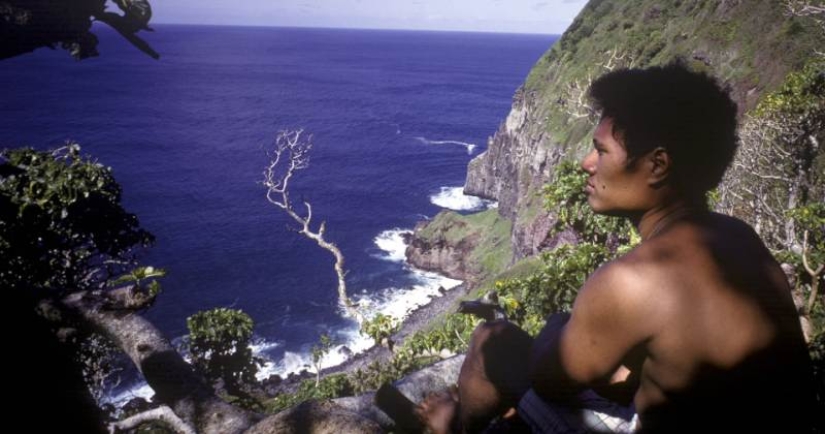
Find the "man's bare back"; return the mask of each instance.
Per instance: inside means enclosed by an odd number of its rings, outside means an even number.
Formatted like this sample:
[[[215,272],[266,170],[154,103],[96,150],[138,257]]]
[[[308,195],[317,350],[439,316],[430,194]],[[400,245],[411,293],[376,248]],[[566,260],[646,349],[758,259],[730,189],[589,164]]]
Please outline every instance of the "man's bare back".
[[[601,295],[599,302],[626,307],[630,312],[618,318],[614,309],[608,326],[621,331],[633,330],[636,350],[621,361],[632,372],[639,372],[639,386],[633,399],[645,428],[682,423],[683,428],[695,421],[700,427],[723,416],[722,422],[732,422],[731,418],[758,415],[762,411],[788,411],[805,403],[808,360],[798,318],[784,274],[757,236],[747,225],[735,219],[711,213],[693,213],[685,216],[623,257],[607,265],[594,276],[598,284],[605,284],[621,301]],[[633,325],[621,324],[625,320],[634,321]],[[577,319],[574,308],[572,327]]]

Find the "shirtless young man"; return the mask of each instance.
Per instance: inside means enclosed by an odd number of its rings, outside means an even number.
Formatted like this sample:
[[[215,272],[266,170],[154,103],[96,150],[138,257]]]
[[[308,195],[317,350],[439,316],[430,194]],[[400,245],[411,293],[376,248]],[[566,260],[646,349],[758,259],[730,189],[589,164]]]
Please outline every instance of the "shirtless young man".
[[[754,231],[744,222],[706,210],[705,193],[717,185],[734,155],[736,144],[736,106],[714,80],[674,63],[665,67],[611,72],[594,82],[589,94],[603,114],[593,136],[593,149],[580,164],[589,176],[586,189],[589,204],[595,212],[629,218],[642,236],[642,243],[626,255],[601,267],[586,281],[565,324],[552,319],[534,342],[511,323],[489,322],[476,329],[459,378],[457,394],[431,397],[420,406],[420,414],[434,431],[481,431],[493,417],[520,412],[519,400],[529,388],[550,405],[575,406],[580,392],[586,389],[635,405],[640,429],[647,432],[810,432],[809,406],[813,398],[810,362],[785,275]]]

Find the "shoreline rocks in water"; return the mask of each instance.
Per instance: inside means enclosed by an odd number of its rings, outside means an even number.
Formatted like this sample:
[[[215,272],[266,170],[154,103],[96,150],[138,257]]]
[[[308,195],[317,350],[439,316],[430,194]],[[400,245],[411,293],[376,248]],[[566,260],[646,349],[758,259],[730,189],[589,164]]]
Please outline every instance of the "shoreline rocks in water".
[[[396,342],[401,343],[407,337],[425,328],[440,316],[454,309],[460,299],[467,295],[468,287],[465,283],[444,291],[442,296],[433,298],[431,302],[412,312],[401,324],[400,328],[391,338]],[[392,355],[386,347],[380,345],[376,345],[365,351],[354,355],[338,365],[322,369],[321,376],[344,373],[351,373],[358,369],[365,369],[372,363],[376,361],[387,361],[391,359]],[[266,393],[271,396],[281,393],[290,393],[296,391],[302,380],[314,378],[314,374],[306,372],[302,374],[293,374],[286,378],[267,380]]]

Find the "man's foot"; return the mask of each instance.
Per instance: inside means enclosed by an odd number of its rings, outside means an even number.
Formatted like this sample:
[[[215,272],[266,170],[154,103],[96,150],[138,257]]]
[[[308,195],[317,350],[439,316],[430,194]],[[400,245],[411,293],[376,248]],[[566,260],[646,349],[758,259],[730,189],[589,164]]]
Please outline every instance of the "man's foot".
[[[417,407],[416,412],[421,419],[427,426],[433,434],[448,434],[453,432],[454,421],[457,415],[459,401],[457,388],[453,387],[444,391],[431,393]]]
[[[377,407],[387,414],[395,423],[397,430],[401,432],[419,433],[424,431],[425,427],[423,422],[418,414],[418,406],[404,395],[396,388],[387,382],[381,386],[376,392],[374,399]]]

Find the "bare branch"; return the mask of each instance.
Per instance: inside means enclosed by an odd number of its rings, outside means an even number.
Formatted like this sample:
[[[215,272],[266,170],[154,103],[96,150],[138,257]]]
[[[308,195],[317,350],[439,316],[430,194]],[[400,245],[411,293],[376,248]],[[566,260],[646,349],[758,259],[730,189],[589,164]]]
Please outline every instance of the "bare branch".
[[[588,73],[587,79],[581,82],[578,79],[568,83],[564,91],[564,96],[558,99],[558,104],[563,107],[566,113],[570,116],[576,119],[592,118],[595,114],[595,110],[589,103],[587,99],[587,92],[592,82],[592,77]]]
[[[314,241],[322,248],[330,252],[336,258],[334,267],[338,280],[338,290],[339,301],[347,313],[360,324],[364,322],[364,318],[347,294],[343,254],[335,244],[327,241],[324,237],[326,230],[325,222],[321,222],[317,230],[312,230],[312,205],[307,201],[302,201],[306,211],[303,216],[298,213],[290,199],[289,192],[289,182],[296,171],[303,170],[309,166],[309,152],[312,147],[312,136],[302,137],[303,130],[282,130],[276,137],[274,148],[270,157],[270,163],[265,167],[263,185],[267,188],[266,197],[269,202],[285,211],[302,228],[297,232]]]
[[[123,420],[109,424],[109,433],[113,434],[134,429],[142,424],[153,421],[160,421],[177,433],[182,434],[196,434],[196,431],[182,420],[167,406],[162,406],[132,416]]]
[[[825,5],[819,4],[815,4],[810,0],[787,0],[785,3],[788,15],[800,17],[810,17],[825,32]],[[817,50],[817,54],[821,54]]]
[[[820,264],[819,266],[815,268],[811,266],[808,260],[808,237],[809,233],[806,229],[804,232],[803,238],[802,259],[804,267],[811,277],[811,288],[809,297],[806,306],[805,312],[810,313],[816,300],[819,286],[820,275],[825,268],[825,263]]]
[[[613,71],[614,69],[627,67],[628,68],[632,68],[635,62],[634,58],[626,52],[619,52],[619,47],[615,47],[611,50],[608,50],[605,54],[609,55],[608,60],[598,65],[609,71]]]

